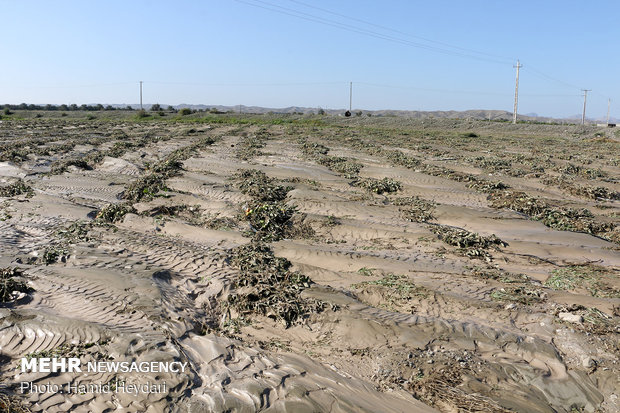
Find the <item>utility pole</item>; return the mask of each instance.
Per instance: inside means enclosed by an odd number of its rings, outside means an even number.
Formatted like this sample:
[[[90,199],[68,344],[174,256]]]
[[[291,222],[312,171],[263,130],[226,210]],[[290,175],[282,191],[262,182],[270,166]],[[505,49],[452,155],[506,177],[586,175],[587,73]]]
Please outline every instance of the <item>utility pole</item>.
[[[140,83],[140,110],[143,110],[142,93],[142,89],[143,81],[138,82]]]
[[[606,120],[607,125],[609,125],[610,111],[610,103],[611,99],[609,97],[608,99],[608,103],[607,118],[607,122]]]
[[[516,124],[517,120],[518,99],[519,77],[519,70],[522,66],[519,61],[518,59],[517,61],[517,65],[512,67],[516,67],[516,74],[515,95],[514,101],[513,120],[513,124]]]
[[[582,121],[582,125],[585,125],[586,105],[587,99],[587,95],[588,91],[592,91],[587,89],[582,89],[582,90],[584,93],[584,101],[583,108]]]

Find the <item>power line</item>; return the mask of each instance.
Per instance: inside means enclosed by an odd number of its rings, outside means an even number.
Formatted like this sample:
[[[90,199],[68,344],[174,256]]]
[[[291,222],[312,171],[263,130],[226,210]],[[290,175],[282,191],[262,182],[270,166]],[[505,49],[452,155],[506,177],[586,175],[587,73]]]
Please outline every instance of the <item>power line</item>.
[[[534,68],[530,65],[528,63],[528,68],[525,70],[530,70],[536,75],[537,75],[542,78],[553,81],[559,84],[561,84],[570,88],[576,89],[578,90],[582,89],[580,87],[575,85],[556,78],[549,75],[541,71]]]
[[[145,81],[145,83],[165,85],[173,85],[196,86],[241,86],[246,87],[259,86],[305,86],[328,85],[346,84],[346,81],[320,82],[257,82],[253,83],[249,82],[222,82],[216,83],[208,82],[180,82],[158,81],[153,80],[149,81]]]
[[[364,82],[356,82],[356,84],[382,88],[386,88],[432,92],[460,94],[478,95],[501,96],[506,97],[511,95],[510,93],[502,92],[477,91],[471,90],[444,89],[430,88],[426,88],[404,85],[383,84]],[[580,95],[576,93],[574,94],[535,94],[521,93],[520,96],[533,97],[575,97]]]
[[[329,19],[318,16],[308,13],[260,0],[235,0],[237,2],[298,18],[329,26],[334,27],[347,31],[400,44],[444,54],[500,64],[506,64],[506,62],[495,59],[482,57],[451,50],[443,49],[438,47],[411,41],[397,37],[385,34]]]
[[[340,17],[365,24],[373,27],[404,35],[408,37],[419,39],[427,42],[436,44],[470,53],[484,55],[495,58],[505,60],[506,62],[510,62],[513,60],[507,57],[496,55],[471,49],[461,47],[442,42],[419,36],[418,36],[388,27],[380,25],[364,20],[356,18],[319,7],[301,1],[293,0],[289,0],[290,2],[314,9]]]

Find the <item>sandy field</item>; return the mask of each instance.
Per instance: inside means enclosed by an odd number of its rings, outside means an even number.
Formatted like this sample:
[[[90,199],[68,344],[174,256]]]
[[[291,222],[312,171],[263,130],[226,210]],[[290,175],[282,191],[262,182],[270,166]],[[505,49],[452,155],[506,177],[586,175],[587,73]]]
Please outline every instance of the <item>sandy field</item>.
[[[390,117],[235,116],[226,114],[155,119],[42,118],[1,120],[0,138],[0,411],[50,412],[620,412],[620,134],[613,129],[439,119],[410,120]],[[22,372],[20,360],[69,357],[82,361],[179,362],[188,367],[182,372]],[[154,385],[147,391],[121,391],[126,383]]]

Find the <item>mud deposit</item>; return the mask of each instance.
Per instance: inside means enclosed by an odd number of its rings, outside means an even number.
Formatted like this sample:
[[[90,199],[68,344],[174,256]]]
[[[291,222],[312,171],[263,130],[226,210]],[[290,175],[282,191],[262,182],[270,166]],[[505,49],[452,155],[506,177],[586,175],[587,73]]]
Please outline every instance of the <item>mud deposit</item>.
[[[612,131],[572,126],[528,125],[442,120],[411,121],[394,118],[231,117],[224,115],[187,123],[164,120],[4,120],[0,131],[0,410],[44,412],[225,412],[431,412],[620,412],[620,321],[620,144]],[[21,358],[78,357],[83,365],[92,361],[179,362],[188,365],[184,372],[40,373],[21,370]],[[72,386],[116,383],[115,391],[20,391],[22,384]],[[118,383],[166,383],[156,391],[118,392]]]

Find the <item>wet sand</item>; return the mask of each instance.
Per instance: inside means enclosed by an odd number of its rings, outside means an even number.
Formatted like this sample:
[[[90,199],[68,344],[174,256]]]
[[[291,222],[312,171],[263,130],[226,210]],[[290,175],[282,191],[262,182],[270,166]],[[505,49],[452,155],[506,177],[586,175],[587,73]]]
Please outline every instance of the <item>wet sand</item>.
[[[524,140],[507,139],[500,123],[493,131],[480,121],[478,143],[436,126],[436,133],[416,140],[408,134],[420,127],[414,123],[391,125],[370,120],[320,125],[198,124],[115,122],[99,123],[44,121],[3,122],[0,131],[3,146],[21,141],[27,155],[0,161],[0,186],[23,181],[33,192],[0,198],[0,268],[19,268],[31,289],[0,306],[0,391],[18,397],[31,411],[149,411],[423,412],[428,411],[612,412],[620,409],[619,323],[620,319],[620,250],[614,238],[620,212],[619,199],[593,199],[570,192],[567,186],[544,184],[544,177],[563,176],[566,162],[604,172],[602,177],[574,174],[570,184],[619,190],[618,143],[608,142],[610,148],[592,149],[594,163],[586,163],[576,150],[572,158],[542,154],[534,144],[545,132],[572,141],[569,151],[594,138],[594,131],[566,138],[558,128],[513,130]],[[300,313],[289,326],[276,314],[240,310],[229,302],[252,287],[235,287],[241,270],[230,257],[238,247],[257,243],[256,229],[246,221],[254,198],[241,190],[235,174],[250,168],[289,188],[283,203],[297,211],[288,226],[310,226],[308,231],[260,241],[312,282],[300,288],[299,301],[321,303],[321,311]],[[494,208],[487,193],[463,180],[433,172],[432,166],[468,174],[485,181],[501,182],[558,207],[591,210],[593,222],[608,225],[594,233],[568,231],[509,208]],[[83,360],[146,361],[183,361],[190,367],[184,373],[98,373],[21,373],[20,357],[70,354]],[[175,173],[164,177],[164,189],[130,204],[136,209],[114,222],[98,223],[93,218],[107,205],[121,203],[131,183],[153,172],[151,165],[209,137],[215,142],[192,148]],[[109,383],[114,380],[167,384],[160,393],[19,393],[19,382],[63,384]],[[327,156],[344,157],[362,166],[354,176],[337,171],[307,150],[309,141],[330,148]],[[454,228],[503,241],[486,247],[451,244],[443,232]],[[81,158],[98,151],[107,155],[84,168],[70,164],[63,173],[48,174],[56,161]],[[389,178],[401,184],[396,192],[377,194],[364,189],[358,181]],[[428,203],[431,217],[417,222],[406,217],[415,196]],[[408,168],[384,155],[396,149],[420,162]],[[141,142],[119,153],[110,150],[121,141]],[[260,142],[252,153],[243,151],[258,135]],[[498,159],[512,159],[511,166],[498,170]],[[66,229],[77,222],[85,228],[85,233]],[[172,214],[161,208],[185,206]],[[534,157],[529,164],[516,154]],[[547,175],[539,171],[537,155]],[[524,174],[506,173],[524,168]]]

